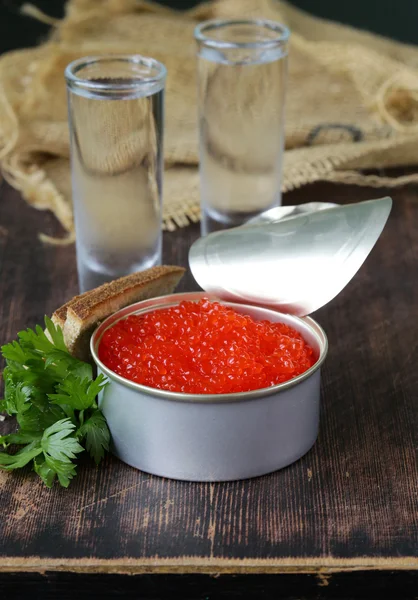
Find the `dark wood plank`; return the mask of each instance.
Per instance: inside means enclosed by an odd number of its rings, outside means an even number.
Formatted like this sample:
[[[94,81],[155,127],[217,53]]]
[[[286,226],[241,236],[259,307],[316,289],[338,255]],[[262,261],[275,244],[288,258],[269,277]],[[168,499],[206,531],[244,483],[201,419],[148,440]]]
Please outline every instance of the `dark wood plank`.
[[[418,567],[418,472],[417,465],[418,397],[417,340],[418,189],[394,190],[394,208],[385,232],[358,275],[334,301],[315,316],[329,334],[330,352],[323,374],[322,411],[320,437],[313,450],[293,466],[259,479],[221,484],[200,484],[171,481],[140,473],[109,456],[99,469],[86,460],[80,463],[79,474],[67,491],[56,487],[49,492],[28,469],[11,475],[0,471],[0,571],[71,570],[117,572],[238,572],[264,573],[291,572],[324,573],[357,569],[407,572]],[[0,206],[0,341],[8,341],[23,327],[32,326],[77,291],[74,248],[43,246],[37,239],[38,231],[59,232],[51,215],[28,208],[15,192],[3,183]],[[286,195],[287,204],[317,200],[351,202],[383,195],[382,191],[320,184]],[[165,235],[164,261],[185,265],[190,244],[199,234],[198,225]],[[181,289],[197,289],[190,275],[181,283]],[[10,426],[7,419],[0,427],[2,432]]]

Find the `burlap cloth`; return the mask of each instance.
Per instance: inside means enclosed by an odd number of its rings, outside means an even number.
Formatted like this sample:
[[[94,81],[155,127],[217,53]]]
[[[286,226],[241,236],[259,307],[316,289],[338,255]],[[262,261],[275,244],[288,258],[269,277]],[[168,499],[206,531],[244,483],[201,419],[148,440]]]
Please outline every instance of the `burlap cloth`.
[[[209,2],[182,14],[147,2],[128,0],[69,0],[64,20],[53,21],[54,29],[51,38],[39,47],[11,52],[0,57],[0,159],[3,176],[36,208],[52,210],[69,235],[62,242],[73,239],[66,95],[63,74],[65,66],[75,58],[87,55],[113,53],[137,53],[153,56],[167,66],[165,149],[164,222],[168,230],[199,220],[198,166],[194,28],[197,21],[218,17],[256,16],[278,20],[288,25],[292,31],[289,58],[289,76],[286,116],[286,147],[282,189],[286,191],[319,180],[323,180],[380,186],[397,185],[410,181],[418,181],[418,173],[395,179],[361,174],[363,169],[418,164],[418,48],[406,45],[309,16],[283,2],[272,0],[224,0]]]

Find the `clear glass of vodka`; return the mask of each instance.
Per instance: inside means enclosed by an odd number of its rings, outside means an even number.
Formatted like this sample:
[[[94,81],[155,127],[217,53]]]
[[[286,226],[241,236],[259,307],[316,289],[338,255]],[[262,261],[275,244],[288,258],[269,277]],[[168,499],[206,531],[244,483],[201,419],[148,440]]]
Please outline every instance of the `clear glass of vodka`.
[[[270,208],[281,205],[281,183],[284,146],[284,109],[287,74],[287,63],[289,30],[280,23],[266,20],[210,20],[202,23],[195,28],[198,62],[198,94],[200,161],[200,191],[202,215],[202,236],[212,231],[244,224],[247,220]]]
[[[161,263],[162,229],[161,225],[163,156],[163,103],[166,72],[164,65],[153,59],[135,55],[124,56],[110,55],[81,58],[69,64],[65,71],[67,87],[71,153],[72,189],[76,236],[77,263],[80,288],[82,292],[118,277]]]

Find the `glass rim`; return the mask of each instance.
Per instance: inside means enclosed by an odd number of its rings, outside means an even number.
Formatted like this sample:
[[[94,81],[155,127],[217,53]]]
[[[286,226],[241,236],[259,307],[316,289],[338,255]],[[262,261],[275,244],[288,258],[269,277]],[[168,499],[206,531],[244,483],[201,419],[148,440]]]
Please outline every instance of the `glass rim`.
[[[167,74],[166,68],[164,64],[153,58],[135,54],[131,55],[121,54],[107,55],[95,55],[82,57],[71,62],[66,66],[64,73],[67,85],[91,91],[133,91],[145,85],[150,86],[164,82]],[[83,68],[98,63],[108,63],[113,61],[118,62],[135,64],[157,69],[157,74],[152,76],[145,76],[134,81],[127,80],[123,81],[100,82],[78,76],[77,72]]]
[[[194,30],[194,36],[196,41],[206,46],[221,49],[246,49],[273,48],[280,44],[286,43],[290,36],[290,30],[280,22],[267,19],[213,19],[207,20],[197,25]],[[234,25],[252,25],[272,31],[276,32],[276,37],[269,39],[250,42],[234,42],[212,37],[205,32],[219,29]]]

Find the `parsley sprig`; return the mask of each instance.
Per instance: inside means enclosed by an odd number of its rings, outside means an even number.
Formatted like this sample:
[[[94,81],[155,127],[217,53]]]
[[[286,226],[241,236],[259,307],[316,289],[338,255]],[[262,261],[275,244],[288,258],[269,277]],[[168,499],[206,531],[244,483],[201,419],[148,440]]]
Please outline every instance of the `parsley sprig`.
[[[14,341],[2,347],[1,352],[6,361],[3,377],[5,385],[4,399],[0,403],[0,410],[16,417],[19,427],[17,432],[0,437],[0,442],[6,450],[11,446],[23,446],[16,453],[0,452],[0,468],[10,471],[32,463],[34,470],[48,487],[52,487],[56,477],[62,486],[67,487],[76,473],[76,459],[85,448],[98,465],[109,447],[110,435],[106,421],[96,402],[97,395],[106,384],[103,374],[94,379],[92,367],[70,355],[65,345],[62,330],[45,316],[45,323],[49,337],[39,325],[34,330],[28,329],[18,334],[19,341]]]

